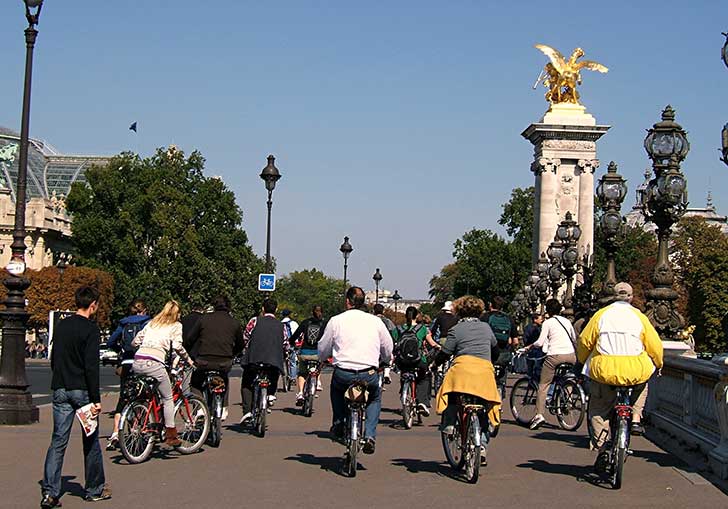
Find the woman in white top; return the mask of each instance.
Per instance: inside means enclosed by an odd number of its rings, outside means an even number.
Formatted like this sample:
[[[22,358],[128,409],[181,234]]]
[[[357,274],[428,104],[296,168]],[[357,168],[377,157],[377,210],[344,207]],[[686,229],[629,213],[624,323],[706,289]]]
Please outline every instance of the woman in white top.
[[[576,334],[570,321],[559,314],[563,308],[557,299],[550,299],[545,302],[546,314],[550,317],[543,322],[540,335],[537,341],[532,344],[530,348],[541,348],[546,355],[541,372],[536,402],[537,412],[530,424],[530,429],[536,429],[545,422],[545,409],[548,389],[552,382],[556,366],[562,363],[576,363],[575,350]]]

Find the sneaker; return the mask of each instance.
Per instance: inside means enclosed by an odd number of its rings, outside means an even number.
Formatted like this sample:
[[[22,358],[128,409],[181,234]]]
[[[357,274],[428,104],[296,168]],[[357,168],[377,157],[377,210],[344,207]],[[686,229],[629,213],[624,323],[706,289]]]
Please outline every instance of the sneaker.
[[[224,407],[222,411],[221,420],[223,422],[225,422],[227,420],[228,416],[228,408],[226,407]]]
[[[110,436],[107,442],[106,446],[106,450],[108,451],[115,450],[118,448],[119,442],[118,437],[118,433],[115,432]]]
[[[274,395],[268,395],[267,397],[269,406],[273,406],[277,399],[278,398]]]
[[[296,394],[296,400],[295,405],[299,407],[303,406],[304,402],[304,398],[302,393],[300,392]]]
[[[362,448],[362,452],[365,454],[372,455],[375,451],[375,439],[371,438],[366,438],[364,444]]]
[[[383,382],[386,386],[387,385],[391,384],[391,377],[389,376],[384,376],[383,378]]]
[[[253,418],[253,413],[251,412],[246,412],[242,417],[239,423],[241,425],[245,424],[248,421]]]
[[[608,450],[602,450],[597,456],[594,466],[595,472],[601,474],[606,473],[609,466],[610,460],[610,456]]]
[[[317,384],[316,391],[319,392],[323,391],[323,388],[320,380],[317,380]]]
[[[417,406],[417,412],[421,415],[428,417],[430,416],[430,411],[428,407],[423,403],[418,403]]]
[[[533,419],[530,424],[529,427],[531,430],[535,430],[539,428],[546,420],[545,419],[541,414],[537,414]]]
[[[97,495],[88,495],[88,494],[84,496],[84,500],[91,502],[95,502],[99,501],[108,500],[112,498],[111,490],[104,488],[101,494]]]
[[[455,426],[453,425],[449,425],[442,428],[440,429],[441,433],[445,435],[451,436],[455,434]]]
[[[633,422],[631,426],[631,434],[635,436],[640,436],[645,434],[645,430],[641,422]]]
[[[480,462],[481,466],[487,466],[487,450],[485,447],[481,446],[480,455]]]
[[[40,503],[40,507],[44,509],[48,509],[56,507],[61,507],[62,505],[59,498],[46,494],[44,494]]]

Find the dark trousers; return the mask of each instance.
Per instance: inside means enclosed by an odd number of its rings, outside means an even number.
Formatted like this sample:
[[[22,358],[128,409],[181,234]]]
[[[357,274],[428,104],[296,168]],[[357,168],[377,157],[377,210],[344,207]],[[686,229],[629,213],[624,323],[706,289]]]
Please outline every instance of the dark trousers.
[[[120,365],[120,385],[118,402],[115,410],[115,414],[121,414],[125,405],[129,402],[124,398],[125,390],[126,386],[128,382],[129,376],[131,374],[132,366],[131,362],[129,363]]]
[[[225,383],[225,389],[223,395],[223,406],[228,408],[229,400],[229,368],[228,370],[213,368],[206,369],[206,368],[201,367],[192,373],[191,382],[191,387],[197,390],[200,394],[204,396],[203,391],[203,386],[207,376],[207,372],[211,370],[217,371],[223,379]]]
[[[431,404],[431,396],[432,374],[427,367],[421,367],[416,370],[416,375],[415,398],[417,403],[421,403],[425,405],[429,408]],[[401,376],[400,378],[401,382],[400,387],[400,395],[402,392],[402,387],[404,383]]]
[[[50,445],[48,449],[45,461],[42,488],[43,493],[58,498],[61,494],[61,476],[64,457],[75,418],[75,410],[89,403],[88,391],[82,390],[74,390],[56,389],[53,394],[53,421],[54,425]],[[82,431],[85,478],[85,491],[87,496],[97,496],[101,494],[105,485],[105,477],[102,459],[102,454],[98,439],[99,428],[91,436],[87,436]]]
[[[253,403],[253,383],[258,372],[258,368],[255,366],[244,366],[241,382],[241,396],[242,400],[243,414],[251,412]],[[276,393],[279,376],[279,371],[275,368],[268,368],[267,371],[269,381],[268,394],[274,396]]]

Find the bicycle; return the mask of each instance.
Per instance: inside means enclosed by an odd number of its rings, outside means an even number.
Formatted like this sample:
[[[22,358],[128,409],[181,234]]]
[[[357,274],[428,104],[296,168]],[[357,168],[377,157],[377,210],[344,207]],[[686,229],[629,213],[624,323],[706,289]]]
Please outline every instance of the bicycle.
[[[487,421],[486,409],[489,407],[489,403],[475,396],[467,394],[451,393],[447,397],[456,399],[457,411],[453,434],[441,432],[441,438],[446,458],[451,467],[457,472],[464,471],[465,477],[468,482],[473,484],[478,481],[481,462],[481,453],[486,451],[490,438],[489,428]],[[443,414],[443,428],[445,417]],[[482,421],[486,425],[481,425]]]
[[[507,374],[508,370],[508,366],[504,365],[496,364],[494,367],[494,371],[496,383],[502,401],[505,401],[506,396]],[[490,430],[490,437],[495,438],[498,434],[500,429],[500,425]],[[503,406],[501,405],[500,410],[500,414],[502,417]],[[502,418],[500,420],[502,423]]]
[[[290,374],[290,367],[291,351],[290,347],[284,347],[283,371],[280,377],[282,384],[281,388],[281,392],[288,392],[290,389],[292,380]]]
[[[344,394],[347,405],[347,410],[345,417],[344,429],[346,430],[345,440],[346,450],[343,461],[342,469],[342,473],[347,476],[352,478],[356,476],[358,451],[362,448],[364,440],[364,427],[366,418],[365,413],[368,397],[367,383],[358,381],[350,385]]]
[[[307,417],[312,417],[314,398],[316,397],[317,385],[321,367],[317,361],[305,361],[304,365],[306,374],[303,393],[304,399],[302,409],[302,414]]]
[[[400,375],[401,383],[401,390],[400,399],[402,406],[402,416],[405,429],[410,429],[416,420],[418,424],[422,424],[422,415],[417,411],[416,397],[417,371],[402,371]]]
[[[146,461],[151,455],[155,442],[163,442],[165,427],[162,404],[158,391],[159,382],[154,378],[148,376],[131,374],[125,387],[127,403],[122,411],[119,429],[119,445],[123,456],[129,463],[136,464]],[[171,373],[174,378],[173,389],[173,400],[175,404],[175,427],[182,430],[178,435],[183,444],[175,449],[184,454],[196,453],[206,441],[210,428],[209,412],[206,403],[200,398],[193,395],[188,396],[183,393],[182,384],[184,377],[181,371]]]
[[[616,387],[617,392],[615,405],[610,417],[609,428],[611,432],[611,444],[608,444],[609,456],[609,461],[606,467],[606,472],[609,476],[609,480],[613,489],[620,489],[622,485],[624,464],[627,458],[633,452],[629,449],[630,443],[630,430],[633,414],[633,405],[632,396],[635,386],[627,386],[623,387]]]
[[[222,418],[224,394],[226,389],[226,384],[221,372],[214,370],[206,371],[206,377],[203,383],[202,391],[209,410],[211,423],[210,425],[209,442],[212,447],[218,447],[221,441],[222,429]]]
[[[546,408],[552,415],[556,415],[559,426],[564,430],[573,431],[579,428],[583,422],[586,412],[586,396],[573,371],[574,365],[570,363],[562,363],[556,366],[552,383],[553,392],[546,402]],[[538,381],[531,377],[525,376],[516,381],[511,391],[510,398],[510,405],[513,416],[519,425],[528,426],[536,414],[536,401],[538,390]]]
[[[266,432],[266,417],[268,409],[268,390],[270,386],[270,379],[268,371],[277,368],[264,364],[258,364],[256,367],[256,375],[253,382],[253,400],[252,411],[253,415],[252,419],[254,432],[258,437],[263,438]]]

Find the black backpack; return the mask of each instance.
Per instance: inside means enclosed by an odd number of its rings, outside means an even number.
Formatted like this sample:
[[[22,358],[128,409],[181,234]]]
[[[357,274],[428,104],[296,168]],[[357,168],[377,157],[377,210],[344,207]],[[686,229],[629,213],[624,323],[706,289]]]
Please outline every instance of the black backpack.
[[[399,367],[406,369],[411,369],[417,367],[421,361],[421,350],[420,341],[417,336],[417,334],[423,325],[419,324],[411,328],[403,330],[400,329],[401,334],[398,342],[397,363]]]
[[[309,322],[306,329],[305,333],[305,337],[302,347],[309,349],[317,349],[318,343],[324,329],[322,323]]]
[[[500,346],[507,344],[510,338],[511,328],[511,320],[506,314],[499,312],[489,314],[487,322],[490,326]]]
[[[132,353],[137,349],[132,346],[132,342],[137,333],[142,330],[149,320],[144,321],[124,324],[121,336],[120,341],[122,352],[127,353]]]

